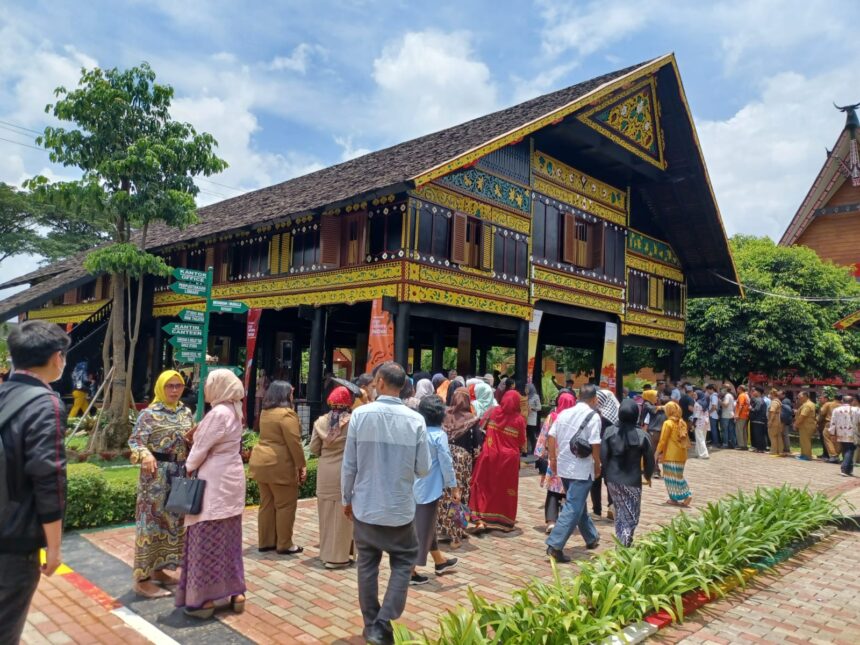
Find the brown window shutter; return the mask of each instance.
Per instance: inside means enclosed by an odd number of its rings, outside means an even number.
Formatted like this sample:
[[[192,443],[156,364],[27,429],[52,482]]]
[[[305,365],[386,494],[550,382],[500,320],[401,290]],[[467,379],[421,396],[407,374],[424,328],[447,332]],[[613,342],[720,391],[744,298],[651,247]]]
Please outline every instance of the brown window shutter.
[[[658,278],[652,276],[649,279],[649,291],[648,306],[655,309],[659,307],[659,299],[658,292],[661,285],[660,284]]]
[[[280,243],[279,264],[278,273],[285,273],[289,271],[291,259],[291,237],[290,233],[286,232],[281,235]]]
[[[320,254],[320,260],[321,264],[332,267],[338,267],[340,263],[341,246],[340,244],[341,222],[335,215],[326,215],[321,218],[320,243],[321,247]]]
[[[605,228],[602,222],[598,221],[590,226],[590,237],[589,241],[590,251],[590,263],[589,268],[604,268],[604,234]],[[604,269],[603,274],[607,273]]]
[[[73,289],[68,291],[63,294],[63,304],[66,305],[75,304],[77,301],[77,289]]]
[[[215,267],[215,246],[207,246],[205,254],[205,263],[204,270],[208,270],[209,267]]]
[[[457,264],[466,264],[467,260],[466,245],[468,219],[465,213],[455,212],[453,216],[453,220],[451,250],[451,261]]]
[[[280,234],[275,234],[270,238],[269,245],[269,275],[275,275],[278,273],[280,256]]]
[[[493,252],[493,234],[492,227],[484,221],[481,226],[482,236],[480,250],[480,263],[479,268],[488,271],[492,270]]]
[[[576,234],[576,217],[570,213],[564,213],[563,228],[563,239],[562,260],[566,263],[573,264],[577,264],[577,255],[576,251],[577,247]]]
[[[657,308],[663,310],[665,303],[665,284],[663,280],[659,278],[656,278],[657,284],[657,293],[658,299],[657,304]]]

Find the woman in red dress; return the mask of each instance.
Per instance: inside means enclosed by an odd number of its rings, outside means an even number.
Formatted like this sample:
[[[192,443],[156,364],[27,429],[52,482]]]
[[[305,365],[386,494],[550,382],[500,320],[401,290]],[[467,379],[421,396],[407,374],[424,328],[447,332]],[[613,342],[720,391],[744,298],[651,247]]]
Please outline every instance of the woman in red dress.
[[[481,452],[474,466],[470,502],[477,531],[495,528],[508,531],[514,527],[517,511],[520,456],[526,444],[526,423],[520,412],[520,395],[515,389],[505,393],[499,406],[487,412],[486,435]]]

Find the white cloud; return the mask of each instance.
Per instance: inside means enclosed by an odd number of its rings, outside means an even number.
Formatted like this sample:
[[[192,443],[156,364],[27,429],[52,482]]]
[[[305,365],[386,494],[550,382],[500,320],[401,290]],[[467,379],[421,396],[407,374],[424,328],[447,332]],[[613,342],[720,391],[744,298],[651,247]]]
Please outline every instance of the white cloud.
[[[860,72],[851,64],[811,78],[792,72],[776,75],[765,82],[758,97],[724,120],[697,120],[698,131],[718,202],[729,234],[740,232],[779,238],[798,208],[825,160],[825,147],[832,147],[844,125],[844,115],[832,108],[831,100],[843,96],[860,85]]]
[[[487,65],[476,58],[467,32],[444,33],[430,30],[421,32],[410,32],[387,46],[373,63],[373,78],[378,88],[372,109],[370,127],[400,140],[445,128],[493,111],[498,108],[497,89]]]
[[[626,0],[611,2],[575,2],[565,3],[552,0],[541,0],[539,4],[545,25],[542,35],[542,48],[547,55],[554,58],[569,50],[573,50],[582,58],[627,37],[644,27],[653,17],[653,4],[645,0]]]
[[[268,68],[273,71],[292,71],[304,74],[306,73],[310,59],[313,54],[323,53],[325,51],[320,47],[306,43],[302,43],[295,47],[290,56],[277,56],[269,63]]]
[[[342,148],[341,161],[347,161],[367,154],[372,151],[367,148],[353,146],[353,136],[336,136],[334,139],[335,143]]]

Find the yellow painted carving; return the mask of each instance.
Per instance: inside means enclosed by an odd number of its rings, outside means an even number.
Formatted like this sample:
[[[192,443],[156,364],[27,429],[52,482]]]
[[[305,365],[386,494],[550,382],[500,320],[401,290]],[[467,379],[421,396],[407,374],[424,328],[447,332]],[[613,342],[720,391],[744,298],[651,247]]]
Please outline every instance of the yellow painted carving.
[[[621,226],[627,226],[627,216],[594,200],[562,187],[546,179],[535,177],[534,182],[535,190],[559,201]]]
[[[69,305],[60,305],[38,309],[27,312],[28,319],[33,320],[44,320],[59,323],[75,323],[80,322],[88,318],[106,304],[107,300],[100,300],[96,301]]]
[[[565,273],[550,270],[535,264],[534,269],[534,280],[537,280],[550,283],[561,287],[594,294],[603,297],[614,298],[612,299],[623,300],[624,292],[623,287],[601,283]]]
[[[460,271],[441,269],[434,267],[412,263],[409,272],[410,280],[446,289],[456,289],[486,296],[495,296],[506,299],[528,303],[528,289],[525,285],[521,286],[465,273]],[[417,278],[413,277],[414,271],[412,267],[417,267]]]
[[[650,326],[683,333],[685,330],[685,321],[682,319],[669,317],[654,313],[647,313],[628,309],[624,316],[624,322]]]
[[[628,268],[632,268],[640,271],[656,275],[674,280],[680,283],[684,283],[684,274],[677,269],[633,253],[628,250],[625,254],[626,264]]]
[[[535,175],[543,177],[579,194],[586,198],[595,200],[612,209],[624,214],[628,212],[627,192],[600,181],[538,150],[532,152],[532,170]]]
[[[573,304],[584,308],[619,314],[623,312],[624,305],[622,301],[610,300],[583,293],[571,291],[566,289],[535,282],[533,286],[533,300],[548,300],[565,304]]]
[[[500,207],[476,200],[435,185],[426,185],[417,190],[410,193],[415,198],[431,202],[452,210],[457,210],[472,215],[480,214],[481,218],[499,226],[525,234],[530,234],[530,220],[526,217],[514,214]]]
[[[532,308],[526,304],[522,305],[489,298],[482,297],[475,295],[463,294],[448,290],[437,288],[432,288],[416,285],[409,285],[407,289],[407,300],[416,303],[428,303],[444,305],[511,316],[529,320],[532,314]]]
[[[680,332],[676,332],[627,323],[622,323],[622,333],[625,335],[635,335],[671,341],[684,344],[684,334]]]

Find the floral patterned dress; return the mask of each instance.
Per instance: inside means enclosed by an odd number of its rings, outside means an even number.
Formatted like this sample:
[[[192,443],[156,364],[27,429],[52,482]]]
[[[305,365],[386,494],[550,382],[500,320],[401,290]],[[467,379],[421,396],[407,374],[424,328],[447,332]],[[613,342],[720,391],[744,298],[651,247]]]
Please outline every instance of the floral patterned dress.
[[[134,579],[140,581],[149,578],[153,572],[167,568],[174,569],[181,564],[185,532],[182,516],[167,512],[164,508],[170,488],[170,481],[179,474],[188,452],[185,434],[191,430],[193,416],[189,408],[180,403],[174,411],[159,403],[142,411],[129,438],[132,463],[139,463],[150,454],[162,456],[176,461],[158,460],[155,474],[146,473],[141,469],[137,493],[135,555],[133,573]]]

